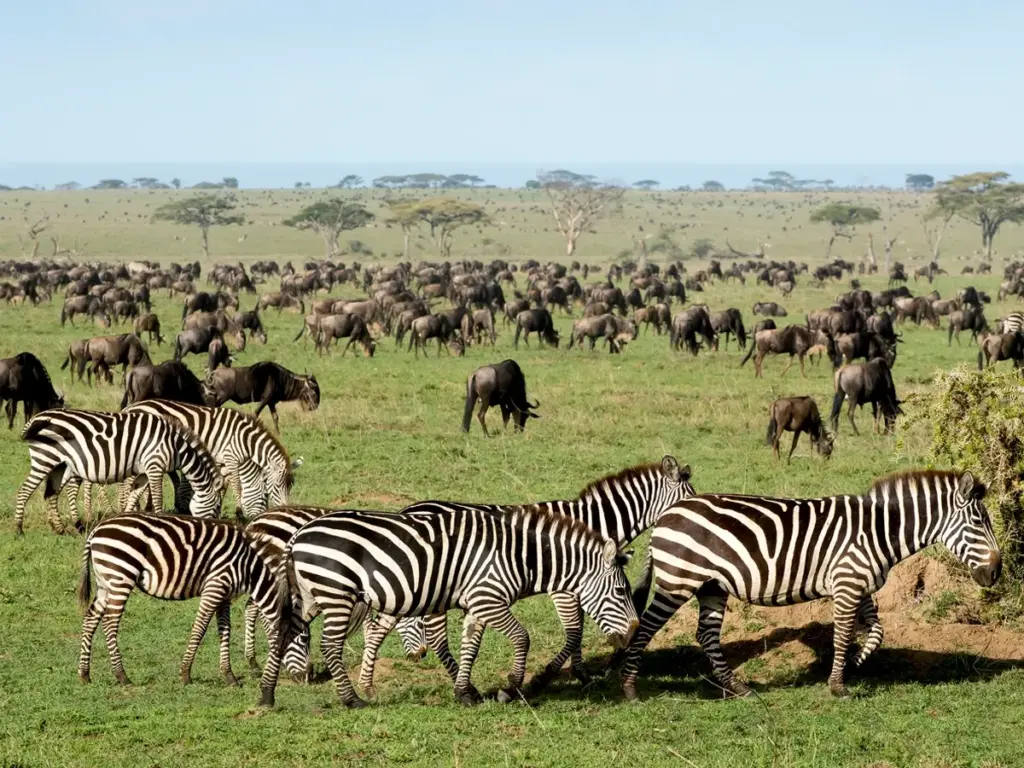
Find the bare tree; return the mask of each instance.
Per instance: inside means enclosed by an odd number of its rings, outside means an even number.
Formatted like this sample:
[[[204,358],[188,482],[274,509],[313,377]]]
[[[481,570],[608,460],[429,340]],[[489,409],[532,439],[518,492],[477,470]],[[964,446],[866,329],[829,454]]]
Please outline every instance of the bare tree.
[[[40,245],[39,236],[49,228],[49,215],[44,213],[39,219],[29,226],[27,231],[27,235],[31,244],[31,254],[27,253],[22,239],[19,235],[19,242],[24,258],[37,258]]]
[[[885,254],[885,274],[887,275],[891,272],[892,256],[892,248],[899,236],[899,230],[894,236],[888,237],[887,225],[883,225],[882,229],[883,233],[883,237],[882,241]],[[878,267],[874,247],[873,234],[869,232],[868,237],[867,255],[872,268],[876,271]]]
[[[940,255],[941,243],[945,230],[956,212],[951,210],[945,210],[937,215],[922,214],[920,218],[921,224],[932,255],[932,261],[938,263]]]
[[[595,222],[619,206],[625,191],[622,187],[597,183],[592,176],[576,174],[569,171],[538,172],[538,181],[548,196],[556,225],[567,241],[566,255],[572,257],[582,234],[592,228]]]

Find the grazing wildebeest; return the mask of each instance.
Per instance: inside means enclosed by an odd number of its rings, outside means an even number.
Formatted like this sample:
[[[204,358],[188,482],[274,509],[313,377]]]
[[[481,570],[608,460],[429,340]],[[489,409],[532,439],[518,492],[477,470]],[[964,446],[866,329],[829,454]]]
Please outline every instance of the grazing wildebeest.
[[[279,313],[284,309],[293,309],[298,310],[300,314],[305,314],[305,303],[297,297],[287,293],[277,292],[262,295],[257,302],[257,310],[261,311],[269,307],[275,308]]]
[[[890,370],[884,359],[877,358],[865,363],[853,364],[841,367],[834,374],[834,388],[835,392],[830,420],[833,430],[838,433],[838,420],[844,399],[849,397],[850,401],[848,415],[854,434],[859,434],[854,421],[854,412],[856,407],[871,403],[874,422],[874,431],[878,431],[879,416],[884,417],[884,434],[891,433],[897,415],[902,413]]]
[[[221,331],[212,325],[179,332],[176,337],[173,347],[173,356],[174,360],[180,360],[186,355],[190,353],[200,354],[208,352],[210,343],[215,339],[224,340]]]
[[[609,313],[611,308],[607,303],[599,301],[592,301],[584,307],[583,317],[594,317]]]
[[[695,305],[673,316],[670,332],[670,348],[679,351],[685,343],[689,352],[694,356],[698,354],[699,346],[698,336],[702,336],[709,350],[714,348],[715,342],[715,336],[711,321],[705,306],[701,305]]]
[[[210,327],[216,328],[224,337],[233,336],[239,351],[244,350],[246,345],[246,337],[241,327],[235,319],[227,316],[223,309],[212,312],[201,312],[190,315],[184,323],[184,331],[192,330]]]
[[[62,328],[68,320],[74,327],[73,317],[77,314],[86,314],[91,318],[98,316],[106,316],[106,310],[101,300],[94,296],[79,296],[65,300],[61,312],[60,319]]]
[[[203,384],[210,405],[220,406],[229,400],[239,404],[258,403],[255,413],[257,417],[265,407],[269,409],[277,432],[280,432],[276,405],[283,401],[299,400],[303,409],[309,411],[318,409],[320,402],[320,389],[315,375],[298,375],[278,364],[269,361],[256,363],[252,366],[217,370],[210,373]]]
[[[250,331],[252,337],[256,339],[262,344],[266,344],[268,338],[257,309],[239,313],[233,318],[237,325],[240,329]]]
[[[410,327],[410,340],[407,350],[415,348],[415,355],[418,359],[419,351],[423,349],[425,358],[427,354],[426,343],[430,338],[436,338],[438,347],[438,358],[440,355],[442,347],[450,354],[452,354],[446,345],[451,339],[455,328],[446,313],[436,315],[427,315],[414,319]]]
[[[137,317],[134,322],[134,332],[138,337],[144,332],[149,333],[149,342],[153,343],[154,339],[159,346],[165,341],[161,334],[161,328],[158,316],[152,313],[146,313]]]
[[[971,340],[977,341],[979,333],[986,331],[989,326],[982,310],[971,305],[962,310],[955,311],[949,316],[948,343],[949,347],[955,334],[959,346],[960,342],[959,336],[961,331],[966,330],[971,331]]]
[[[939,328],[939,319],[927,296],[919,296],[915,298],[900,297],[893,300],[896,311],[896,321],[903,324],[908,317],[918,325],[927,320],[934,328]]]
[[[711,319],[712,330],[716,333],[715,347],[717,351],[719,338],[724,336],[726,349],[728,345],[730,335],[735,335],[740,350],[745,349],[747,340],[746,331],[744,327],[740,310],[736,308],[730,308],[715,314]]]
[[[787,310],[775,302],[756,302],[753,306],[752,311],[754,315],[762,315],[776,317],[784,317],[788,315]]]
[[[376,347],[366,323],[359,315],[344,314],[321,317],[316,333],[315,342],[318,353],[322,354],[325,350],[329,351],[331,341],[335,339],[348,338],[348,342],[345,346],[342,353],[343,358],[353,343],[359,343],[363,348],[365,357],[373,357]]]
[[[810,349],[817,345],[824,345],[830,359],[835,357],[835,344],[831,336],[821,330],[813,331],[802,325],[791,325],[782,329],[768,330],[755,334],[754,344],[740,363],[742,367],[754,354],[755,377],[761,377],[764,358],[769,354],[789,354],[789,362],[783,370],[782,375],[788,372],[793,363],[794,356],[798,357],[802,376],[806,378],[804,359]]]
[[[71,343],[68,348],[67,355],[61,366],[62,371],[70,365],[71,381],[73,385],[77,371],[78,380],[81,382],[84,374],[84,365],[80,367],[80,362],[85,359],[86,349],[90,339],[82,339]]]
[[[485,339],[489,339],[492,346],[496,343],[496,336],[494,322],[494,311],[488,308],[475,310],[472,315],[473,325],[476,343],[482,343]]]
[[[638,328],[643,323],[646,333],[650,326],[653,324],[658,335],[661,335],[662,327],[661,319],[658,313],[657,306],[648,306],[638,309],[634,314],[634,321]]]
[[[891,312],[883,311],[878,314],[871,315],[867,320],[865,329],[870,332],[874,332],[880,336],[889,344],[895,344],[902,341],[901,337],[897,335],[894,329]]]
[[[978,366],[979,370],[1003,360],[1011,360],[1014,369],[1020,369],[1024,363],[1024,332],[1018,331],[1010,333],[990,334],[979,341]]]
[[[111,371],[117,364],[122,366],[122,382],[128,369],[140,365],[149,365],[151,361],[147,350],[139,338],[133,333],[115,336],[97,337],[87,340],[82,354],[78,360],[78,377],[81,381],[83,371],[88,371],[88,384],[92,385],[92,375],[96,375],[98,380],[102,377],[110,383],[114,382]],[[93,366],[85,368],[91,362]]]
[[[212,371],[221,365],[230,368],[233,360],[227,345],[222,338],[216,338],[210,341],[208,352],[208,361],[207,365],[208,371]]]
[[[39,412],[53,408],[64,408],[64,398],[54,390],[48,373],[42,363],[31,352],[23,352],[13,357],[0,360],[0,402],[6,401],[5,405],[9,429],[13,428],[13,422],[16,415],[18,402],[22,403],[26,423]]]
[[[467,433],[470,429],[471,419],[476,400],[480,401],[478,417],[485,435],[489,436],[485,421],[485,414],[489,407],[500,406],[504,425],[506,429],[511,414],[515,414],[514,426],[516,431],[523,431],[528,418],[539,418],[538,414],[531,412],[539,406],[539,402],[531,404],[526,397],[526,387],[524,375],[515,360],[508,359],[500,363],[479,368],[468,378],[462,429]]]
[[[582,349],[584,336],[589,339],[591,352],[595,349],[597,338],[606,338],[609,342],[611,354],[618,352],[618,336],[623,335],[628,340],[635,338],[636,328],[632,322],[610,314],[581,319],[574,322],[568,345],[568,350],[578,343]]]
[[[135,367],[125,377],[125,392],[121,402],[122,409],[135,402],[153,399],[167,400],[197,405],[209,405],[204,395],[201,382],[184,363],[174,360],[169,360],[157,365],[146,365]]]
[[[893,366],[896,356],[896,344],[887,342],[878,334],[868,331],[861,331],[856,333],[841,334],[835,338],[836,354],[832,364],[837,368],[844,363],[848,364],[859,357],[868,360],[876,358],[884,358],[889,368]]]
[[[791,430],[794,434],[793,441],[786,460],[789,462],[802,432],[807,432],[816,451],[827,459],[831,456],[833,448],[833,439],[824,428],[818,408],[814,399],[808,396],[779,398],[773,402],[769,409],[769,421],[766,441],[771,448],[776,459],[780,459],[780,443],[782,432]]]
[[[557,348],[560,340],[559,333],[555,328],[550,312],[545,309],[529,309],[519,313],[516,317],[516,330],[514,338],[514,348],[518,349],[518,343],[522,332],[525,343],[529,346],[528,340],[530,333],[536,332],[541,346],[546,343]]]
[[[515,324],[517,318],[520,313],[530,308],[529,301],[524,298],[518,298],[506,304],[503,323],[506,327],[510,324]]]

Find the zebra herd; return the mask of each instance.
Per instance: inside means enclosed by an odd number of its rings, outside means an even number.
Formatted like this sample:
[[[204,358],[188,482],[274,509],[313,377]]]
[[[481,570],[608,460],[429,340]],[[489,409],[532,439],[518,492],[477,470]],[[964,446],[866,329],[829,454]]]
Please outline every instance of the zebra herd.
[[[122,510],[131,510],[147,489],[158,511],[163,473],[174,473],[176,515],[126,512],[94,524],[85,541],[78,597],[84,616],[78,676],[89,683],[93,636],[102,624],[115,680],[129,684],[116,638],[125,604],[134,588],[159,599],[201,599],[179,673],[187,684],[197,648],[214,617],[220,640],[220,669],[226,682],[238,683],[230,664],[230,603],[237,595],[250,595],[245,614],[245,656],[256,669],[255,628],[261,618],[269,641],[260,681],[260,704],[273,706],[280,668],[310,680],[310,621],[323,616],[322,653],[343,705],[364,706],[341,660],[344,642],[361,625],[366,639],[358,686],[372,696],[375,660],[385,636],[396,626],[408,654],[422,655],[429,646],[453,678],[456,699],[468,705],[481,700],[471,675],[486,627],[507,636],[513,648],[512,673],[497,698],[503,702],[541,690],[569,660],[573,676],[586,681],[582,655],[583,613],[589,614],[616,650],[625,697],[634,699],[642,652],[668,619],[694,595],[700,604],[697,637],[721,686],[737,696],[751,693],[725,662],[719,641],[728,597],[760,605],[782,605],[830,597],[834,600],[835,656],[829,683],[834,694],[845,695],[844,668],[857,619],[867,627],[867,640],[853,661],[859,666],[881,643],[883,634],[873,596],[895,564],[932,543],[942,542],[985,587],[999,579],[1002,561],[984,501],[985,489],[969,472],[911,471],[877,479],[866,494],[809,499],[775,499],[757,496],[698,494],[690,483],[691,470],[668,455],[658,464],[635,466],[588,484],[576,498],[517,506],[423,501],[395,513],[288,505],[294,466],[282,445],[249,416],[233,411],[149,400],[116,415],[59,409],[37,414],[24,429],[33,466],[18,494],[16,526],[20,533],[26,499],[42,483],[52,525],[60,492],[67,488],[73,498],[81,485],[120,482]],[[524,689],[530,636],[509,609],[516,601],[537,594],[550,594],[567,636],[563,648]],[[653,526],[643,576],[632,592],[624,570],[631,554],[623,548]],[[447,613],[456,608],[465,612],[458,660],[448,647]],[[225,486],[232,488],[246,525],[217,519]]]

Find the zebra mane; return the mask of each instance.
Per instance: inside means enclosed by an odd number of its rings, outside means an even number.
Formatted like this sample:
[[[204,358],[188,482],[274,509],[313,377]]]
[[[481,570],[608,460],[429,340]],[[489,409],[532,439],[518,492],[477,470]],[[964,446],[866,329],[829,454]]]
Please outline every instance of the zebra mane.
[[[291,472],[290,468],[291,462],[290,456],[286,448],[277,435],[264,427],[261,421],[252,413],[241,409],[233,408],[232,411],[238,414],[245,420],[258,427],[262,430],[264,434],[284,457],[289,467],[289,473]]]
[[[514,514],[519,513],[530,522],[536,524],[545,524],[559,529],[564,532],[573,532],[578,534],[582,540],[590,542],[598,546],[602,546],[606,540],[600,532],[590,527],[580,520],[569,516],[560,514],[540,504],[527,505],[510,507],[506,510]]]
[[[945,470],[926,469],[922,470],[908,470],[896,472],[875,479],[869,490],[869,495],[877,495],[886,490],[892,491],[896,489],[901,482],[911,486],[920,486],[927,483],[933,483],[939,485],[945,482],[950,482],[955,486],[962,473],[954,470]]]
[[[172,421],[161,417],[156,417],[168,425],[175,434],[179,435],[182,440],[199,455],[212,466],[215,477],[220,478],[221,474],[217,468],[217,463],[209,449],[197,434],[187,427],[176,421]]]
[[[652,473],[658,475],[662,474],[662,465],[658,463],[648,463],[627,468],[618,472],[604,476],[586,485],[577,496],[581,499],[591,495],[596,495],[604,486],[626,482],[633,479],[642,478]]]

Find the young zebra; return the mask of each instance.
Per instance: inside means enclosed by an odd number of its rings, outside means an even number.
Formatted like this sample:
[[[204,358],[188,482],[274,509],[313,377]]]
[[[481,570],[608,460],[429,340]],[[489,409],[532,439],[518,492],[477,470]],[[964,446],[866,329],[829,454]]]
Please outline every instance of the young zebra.
[[[690,482],[691,471],[688,465],[681,466],[673,456],[665,456],[660,464],[640,465],[597,480],[582,490],[577,499],[536,503],[538,508],[578,520],[623,547],[657,522],[664,511],[695,492]],[[582,682],[587,682],[582,653],[583,617],[578,597],[570,592],[553,592],[551,596],[565,632],[566,641],[561,651],[529,683],[529,692],[533,696],[551,682],[571,657],[571,673]],[[374,631],[367,633],[359,683],[364,690],[371,690],[377,652],[395,618],[382,614],[374,619]],[[445,614],[424,619],[426,640],[454,680],[459,666],[449,650]],[[500,513],[515,508],[501,505],[462,505],[450,502],[427,501],[408,506],[402,513],[444,512],[459,507]]]
[[[195,491],[188,508],[196,517],[214,517],[220,514],[223,480],[214,460],[198,438],[187,430],[150,413],[110,413],[75,410],[52,410],[39,413],[25,427],[21,438],[29,444],[31,470],[17,493],[15,517],[16,534],[22,535],[25,506],[32,493],[45,481],[44,497],[51,526],[58,533],[65,532],[57,511],[57,499],[62,489],[67,485],[70,499],[74,500],[83,481],[109,483],[130,480],[143,473],[146,477],[154,510],[163,511],[163,475],[169,471],[180,470]],[[123,510],[131,488],[124,482],[119,495],[119,506]],[[86,504],[91,506],[91,493],[87,493]],[[87,519],[92,509],[86,508]]]
[[[510,611],[511,604],[524,597],[544,592],[567,591],[578,594],[583,607],[618,648],[627,644],[638,623],[623,569],[630,555],[619,555],[616,543],[574,520],[533,507],[522,507],[505,514],[461,507],[447,512],[398,514],[345,511],[334,512],[305,524],[285,547],[284,565],[293,593],[301,596],[303,621],[323,612],[322,649],[342,703],[351,707],[364,706],[348,676],[341,656],[356,602],[362,602],[379,611],[403,617],[440,614],[457,606],[467,611],[455,695],[466,705],[477,701],[470,677],[485,627],[492,627],[508,637],[514,647],[514,669],[499,699],[508,701],[517,693],[525,674],[530,637]],[[274,705],[274,685],[262,687],[261,705]]]
[[[84,613],[79,669],[81,682],[90,683],[91,648],[95,632],[102,621],[113,672],[118,684],[129,685],[117,641],[120,620],[127,600],[134,588],[159,599],[182,600],[199,597],[201,602],[180,669],[182,681],[190,684],[193,659],[211,620],[215,614],[220,641],[220,671],[229,684],[239,683],[230,666],[230,605],[232,598],[248,592],[264,615],[271,644],[282,645],[290,640],[295,628],[287,584],[277,562],[263,560],[252,537],[235,524],[227,521],[163,515],[125,515],[100,522],[86,538],[77,600]],[[277,675],[276,664],[280,654],[273,654],[263,674],[268,685]],[[96,596],[90,601],[92,571],[96,580]]]
[[[162,400],[146,400],[128,406],[123,412],[147,412],[181,424],[197,435],[219,464],[235,496],[237,509],[250,518],[262,514],[270,506],[285,505],[294,479],[293,470],[302,465],[301,459],[292,462],[282,443],[266,429],[255,416],[232,408],[215,408]],[[188,490],[179,485],[180,489],[188,495]]]
[[[285,506],[271,509],[248,524],[245,529],[249,535],[260,541],[258,548],[265,558],[277,559],[294,533],[305,524],[334,510],[326,508],[303,506]],[[287,646],[281,663],[294,679],[310,681],[312,671],[309,661],[310,635],[308,625],[304,625],[301,630]],[[407,657],[417,661],[423,657],[427,651],[422,621],[418,618],[408,618],[398,621],[397,626]],[[251,669],[259,670],[255,650],[256,619],[259,614],[259,605],[250,597],[245,610],[245,656]],[[370,619],[367,611],[364,633],[383,632],[382,639],[390,629],[390,625],[385,629]],[[365,604],[358,604],[357,609],[365,609]],[[359,619],[354,615],[352,627]]]
[[[877,479],[865,496],[839,496],[816,499],[781,499],[734,495],[702,495],[686,499],[664,514],[652,535],[646,572],[633,597],[642,609],[653,577],[654,597],[629,648],[623,672],[623,686],[626,698],[636,698],[636,681],[642,651],[671,616],[696,593],[700,605],[697,636],[721,685],[739,696],[751,693],[748,687],[734,677],[721,652],[720,633],[728,595],[759,605],[784,605],[831,597],[834,602],[834,658],[829,683],[833,693],[845,697],[844,665],[858,616],[867,626],[867,640],[854,661],[859,667],[882,642],[883,632],[872,595],[883,585],[892,566],[933,543],[942,542],[968,567],[977,583],[989,587],[1000,577],[1001,557],[983,499],[986,489],[968,472],[961,475],[948,471],[910,471]]]

